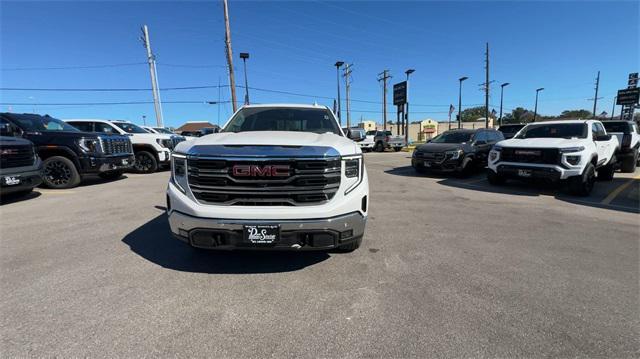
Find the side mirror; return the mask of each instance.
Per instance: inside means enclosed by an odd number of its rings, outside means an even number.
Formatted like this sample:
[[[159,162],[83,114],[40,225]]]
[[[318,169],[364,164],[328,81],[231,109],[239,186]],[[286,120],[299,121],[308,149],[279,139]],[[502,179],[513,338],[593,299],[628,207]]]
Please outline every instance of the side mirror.
[[[594,139],[594,141],[609,141],[611,139],[611,135],[605,134],[599,134],[601,135],[597,135]]]

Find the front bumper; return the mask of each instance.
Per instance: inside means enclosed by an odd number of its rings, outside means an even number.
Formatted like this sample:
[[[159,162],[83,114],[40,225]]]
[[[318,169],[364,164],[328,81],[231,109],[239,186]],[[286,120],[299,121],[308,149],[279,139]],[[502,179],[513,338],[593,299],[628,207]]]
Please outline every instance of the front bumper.
[[[506,178],[523,179],[539,179],[553,181],[557,181],[566,179],[570,177],[580,175],[580,170],[566,170],[559,168],[556,166],[531,166],[512,164],[499,164],[496,166],[490,166],[489,169],[495,173]]]
[[[168,149],[164,148],[159,151],[158,152],[158,159],[160,163],[164,164],[168,164],[170,163],[171,155],[171,151]]]
[[[420,158],[412,157],[412,165],[414,168],[439,172],[455,172],[461,170],[461,163],[462,159],[449,160],[445,160],[441,162]]]
[[[5,194],[29,190],[36,187],[42,183],[41,171],[42,169],[41,163],[38,159],[39,164],[35,167],[25,167],[13,169],[6,169],[0,172],[0,193]],[[8,177],[19,180],[19,184],[7,185],[6,179]]]
[[[357,212],[329,218],[315,219],[248,220],[194,217],[172,209],[170,203],[167,204],[169,222],[172,233],[176,238],[199,248],[230,250],[235,249],[266,250],[323,250],[332,249],[356,241],[364,235],[366,217]],[[257,245],[244,241],[243,225],[259,225],[261,224],[275,224],[280,226],[280,238],[275,244]]]
[[[127,155],[100,157],[94,157],[88,156],[80,159],[82,169],[84,173],[100,173],[118,170],[125,170],[130,168],[134,165],[135,158],[133,154],[127,154]]]
[[[361,149],[372,149],[374,147],[374,143],[372,142],[358,142],[358,146],[359,145]]]

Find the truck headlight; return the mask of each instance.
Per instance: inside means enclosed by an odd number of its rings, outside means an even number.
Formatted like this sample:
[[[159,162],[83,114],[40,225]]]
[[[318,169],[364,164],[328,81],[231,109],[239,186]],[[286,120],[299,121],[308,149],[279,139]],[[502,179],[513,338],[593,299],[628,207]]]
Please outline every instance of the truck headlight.
[[[460,149],[456,150],[450,151],[445,151],[445,155],[451,159],[455,160],[459,158],[462,154],[464,152]]]
[[[567,153],[580,152],[584,150],[586,148],[582,146],[578,146],[580,147],[576,147],[562,148],[560,150],[561,153]]]
[[[497,160],[498,158],[499,152],[492,150],[489,155],[490,161],[493,162]]]
[[[362,182],[363,170],[363,165],[362,154],[357,156],[343,157],[344,170],[344,174],[347,179],[345,180],[347,187],[345,194],[346,195],[352,191]]]
[[[82,138],[78,140],[78,144],[79,146],[84,152],[96,154],[97,153],[101,153],[102,149],[100,145],[100,141],[98,139],[86,138]]]
[[[170,139],[156,139],[156,141],[160,146],[171,149],[173,148],[173,141]]]
[[[572,165],[577,165],[580,163],[581,157],[580,155],[569,155],[565,157],[567,162]]]
[[[172,181],[181,192],[186,193],[186,189],[188,185],[187,172],[187,160],[185,155],[177,154],[173,154],[171,157],[171,177]]]

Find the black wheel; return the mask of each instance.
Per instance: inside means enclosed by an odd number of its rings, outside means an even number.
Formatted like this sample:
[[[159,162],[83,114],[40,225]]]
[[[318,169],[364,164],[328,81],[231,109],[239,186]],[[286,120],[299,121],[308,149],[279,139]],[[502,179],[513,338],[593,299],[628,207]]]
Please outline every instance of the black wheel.
[[[465,158],[464,158],[459,171],[458,174],[461,177],[465,178],[471,176],[473,173],[475,164],[472,158],[468,157],[467,157]]]
[[[394,151],[397,152],[398,152],[403,148],[401,147],[394,147]]]
[[[377,152],[383,152],[384,150],[384,145],[382,141],[380,141],[376,143],[374,150]]]
[[[357,239],[349,243],[338,247],[337,250],[338,252],[345,253],[353,252],[359,248],[362,242],[362,237],[358,237]]]
[[[607,165],[600,168],[597,172],[597,179],[603,181],[609,181],[613,180],[615,169],[615,167],[613,163],[611,163]]]
[[[591,192],[593,188],[596,178],[595,168],[593,164],[589,163],[584,170],[582,175],[578,176],[571,177],[569,180],[569,188],[570,192],[576,195],[583,196],[588,196]]]
[[[112,180],[120,178],[123,174],[123,171],[119,170],[115,170],[117,171],[111,171],[100,173],[99,176],[100,177],[106,180]]]
[[[633,156],[626,158],[621,161],[621,172],[626,173],[632,173],[634,172],[639,159],[638,150],[634,150]]]
[[[57,189],[71,188],[76,186],[81,182],[81,178],[76,167],[72,161],[65,157],[59,156],[53,156],[43,160],[43,184],[47,187]]]
[[[497,185],[501,185],[505,183],[506,179],[502,176],[496,173],[492,170],[488,169],[487,172],[487,176],[488,182],[492,185],[496,186]]]
[[[152,153],[145,151],[139,151],[135,153],[135,158],[134,169],[139,173],[151,173],[156,172],[158,168],[158,164],[156,158]]]

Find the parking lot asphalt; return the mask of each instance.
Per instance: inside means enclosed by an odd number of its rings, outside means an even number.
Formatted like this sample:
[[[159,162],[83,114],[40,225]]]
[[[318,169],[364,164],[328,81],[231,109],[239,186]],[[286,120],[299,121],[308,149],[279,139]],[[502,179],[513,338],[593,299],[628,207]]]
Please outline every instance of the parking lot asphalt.
[[[640,174],[616,174],[614,182],[598,182],[591,197],[572,197],[555,188],[514,183],[501,187],[490,187],[481,173],[465,179],[415,174],[409,165],[409,153],[366,153],[371,192],[369,221],[362,248],[352,253],[222,253],[197,251],[171,238],[164,210],[164,193],[169,174],[135,175],[109,182],[94,180],[70,191],[38,190],[28,198],[5,201],[0,208],[0,255],[2,296],[0,300],[0,351],[3,357],[28,356],[75,356],[110,357],[118,356],[261,357],[606,357],[611,358],[636,357],[640,351],[639,248]]]

